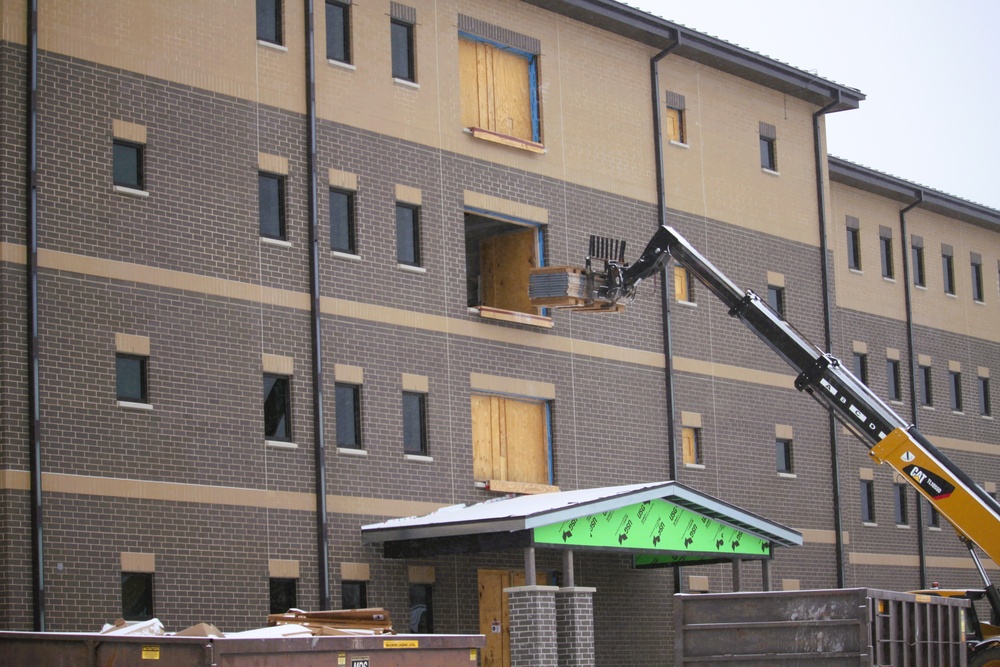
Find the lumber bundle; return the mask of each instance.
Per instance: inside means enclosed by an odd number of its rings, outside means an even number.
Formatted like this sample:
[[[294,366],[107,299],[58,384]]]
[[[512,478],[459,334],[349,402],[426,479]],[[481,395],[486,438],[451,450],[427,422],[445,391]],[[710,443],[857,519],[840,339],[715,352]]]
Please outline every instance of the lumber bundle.
[[[310,612],[292,609],[282,614],[272,614],[268,616],[268,626],[297,625],[307,627],[315,635],[368,635],[393,634],[389,613],[384,608],[364,608],[366,609],[316,611]]]
[[[578,267],[555,266],[531,269],[529,280],[529,298],[532,306],[572,310],[578,312],[620,312],[624,307],[617,305],[613,306],[593,299],[585,270]]]

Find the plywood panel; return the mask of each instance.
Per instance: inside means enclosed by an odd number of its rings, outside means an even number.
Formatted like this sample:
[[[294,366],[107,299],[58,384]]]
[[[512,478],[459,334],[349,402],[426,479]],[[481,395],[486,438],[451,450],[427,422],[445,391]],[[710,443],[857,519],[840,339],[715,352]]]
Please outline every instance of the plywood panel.
[[[494,117],[495,126],[494,131],[530,141],[533,140],[530,100],[529,64],[527,59],[510,52],[493,48],[493,88],[495,92]]]
[[[490,480],[493,476],[492,453],[492,423],[490,402],[491,396],[472,395],[472,427],[474,480]]]
[[[502,590],[510,585],[510,572],[499,570],[479,570],[478,575],[479,608],[480,624],[479,632],[485,636],[486,644],[482,652],[482,667],[510,667],[509,647],[509,615],[507,605],[507,597]],[[494,632],[495,624],[499,624],[501,632]]]
[[[480,244],[481,262],[481,280],[484,305],[507,310],[536,314],[536,309],[531,306],[528,291],[531,268],[537,267],[537,242],[536,231],[531,227],[523,230],[484,239]]]
[[[459,39],[459,48],[460,97],[461,103],[461,121],[463,127],[480,127],[479,87],[480,83],[477,56],[477,44],[471,40]]]
[[[547,434],[544,403],[520,401],[506,398],[507,450],[507,480],[540,484],[547,484],[549,480]]]

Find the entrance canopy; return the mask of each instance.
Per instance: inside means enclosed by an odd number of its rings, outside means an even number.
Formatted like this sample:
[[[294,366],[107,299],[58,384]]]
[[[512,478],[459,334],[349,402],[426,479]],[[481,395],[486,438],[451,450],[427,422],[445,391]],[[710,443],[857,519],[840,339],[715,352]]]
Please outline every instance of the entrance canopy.
[[[770,559],[774,546],[802,545],[802,534],[674,481],[670,481],[493,499],[479,504],[446,507],[424,516],[395,519],[362,527],[362,543],[383,543],[384,555],[389,558],[412,558],[528,547],[555,549],[618,551],[632,554],[636,568],[699,564],[737,559]]]

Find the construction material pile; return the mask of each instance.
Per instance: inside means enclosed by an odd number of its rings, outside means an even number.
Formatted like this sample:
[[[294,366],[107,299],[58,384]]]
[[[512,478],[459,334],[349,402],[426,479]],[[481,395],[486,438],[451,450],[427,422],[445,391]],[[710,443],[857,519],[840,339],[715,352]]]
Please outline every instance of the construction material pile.
[[[529,298],[532,306],[572,310],[578,312],[617,312],[622,310],[622,306],[613,306],[593,299],[592,290],[585,269],[577,267],[555,266],[531,269],[529,279]]]
[[[132,622],[119,619],[112,624],[105,624],[100,634],[126,636],[190,636],[256,638],[331,635],[352,635],[357,636],[394,634],[388,612],[381,608],[368,608],[364,609],[308,612],[293,608],[284,613],[269,615],[267,627],[238,632],[223,633],[211,623],[200,623],[175,633],[166,632],[161,622],[155,618],[146,621]]]

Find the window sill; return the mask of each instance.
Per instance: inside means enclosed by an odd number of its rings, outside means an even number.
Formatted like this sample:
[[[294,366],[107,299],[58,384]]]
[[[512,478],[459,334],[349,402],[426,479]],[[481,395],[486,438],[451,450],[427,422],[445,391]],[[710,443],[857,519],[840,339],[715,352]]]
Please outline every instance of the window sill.
[[[981,306],[985,306],[985,301],[983,300],[973,299],[973,303],[976,305]]]
[[[956,415],[963,416],[965,415],[964,411],[960,410],[954,410],[953,408],[952,413],[952,414]]]
[[[915,284],[914,287],[919,290],[923,290],[925,291],[928,289],[926,285]]]
[[[911,526],[907,524],[896,524],[896,528],[899,529],[910,530]]]
[[[275,239],[267,237],[260,237],[260,241],[263,243],[280,247],[288,248],[292,248],[292,243],[288,241],[279,239]]]
[[[773,176],[780,176],[780,172],[765,167],[761,167],[761,171],[766,174]]]
[[[849,268],[849,272],[858,275],[864,275],[863,271],[861,269]]]
[[[283,52],[288,52],[288,47],[283,45],[268,41],[257,39],[257,45],[278,51]]]
[[[777,472],[779,478],[788,479],[797,479],[797,474],[793,473],[781,472]]]
[[[402,87],[407,88],[414,90],[419,90],[420,86],[418,83],[404,79],[393,77],[393,83],[397,85]]]
[[[113,188],[115,192],[122,194],[140,198],[144,198],[149,197],[149,192],[146,190],[137,189],[125,186],[118,185],[114,185]]]
[[[696,302],[683,300],[678,300],[676,301],[677,305],[688,307],[692,307],[696,308],[698,304]]]
[[[897,399],[890,399],[889,402],[892,405],[897,405],[901,406],[905,405],[904,401]]]
[[[552,328],[554,325],[551,317],[494,308],[486,306],[479,306],[477,307],[470,307],[469,311],[475,313],[486,319],[492,319],[528,325],[543,328]]]
[[[862,526],[865,527],[877,527],[878,524],[873,522],[862,522]]]
[[[669,145],[684,149],[688,149],[689,148],[689,144],[673,140],[669,140]]]
[[[285,441],[265,440],[265,446],[271,448],[279,449],[292,450],[298,449],[298,445],[293,442]]]
[[[485,489],[492,492],[509,493],[516,493],[528,495],[549,493],[556,492],[560,490],[558,486],[532,483],[516,482],[501,480],[490,480],[485,483]]]
[[[433,457],[426,455],[408,454],[404,454],[404,459],[408,461],[423,462],[432,462],[434,461]]]
[[[427,272],[426,267],[397,263],[397,269],[406,272],[416,274],[426,274]]]
[[[699,470],[703,470],[707,467],[703,464],[687,463],[685,461],[684,466],[685,468]]]
[[[337,454],[360,457],[368,457],[368,451],[363,449],[342,447],[336,447]]]
[[[475,127],[471,127],[464,130],[472,134],[473,138],[479,139],[540,154],[545,154],[546,150],[542,144],[536,142],[494,132],[480,128]]]
[[[332,59],[327,59],[328,64],[345,70],[352,71],[356,71],[356,66],[350,63],[345,62]]]
[[[361,261],[361,257],[362,256],[341,251],[331,251],[333,257],[354,261]]]
[[[153,405],[149,403],[136,402],[130,401],[126,401],[118,400],[117,405],[122,408],[128,409],[143,410],[153,410]]]
[[[942,529],[938,526],[928,526],[927,529],[929,531],[940,532]]]
[[[931,405],[920,405],[921,409],[925,410],[934,411],[935,407]]]
[[[991,415],[980,415],[982,419],[989,420],[994,420],[994,417]]]
[[[958,294],[954,293],[945,292],[945,296],[949,298],[957,299],[957,295]]]
[[[896,279],[892,277],[885,276],[881,276],[885,282],[892,283],[896,283]]]

